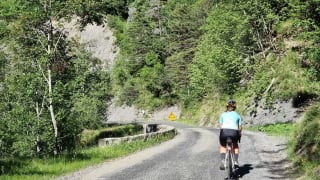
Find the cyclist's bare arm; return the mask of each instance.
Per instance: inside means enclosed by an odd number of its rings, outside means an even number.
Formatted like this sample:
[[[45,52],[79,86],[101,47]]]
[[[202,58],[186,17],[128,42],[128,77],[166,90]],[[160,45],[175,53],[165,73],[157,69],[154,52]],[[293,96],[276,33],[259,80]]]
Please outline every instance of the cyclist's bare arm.
[[[239,125],[238,127],[239,133],[240,137],[242,133],[242,125]]]

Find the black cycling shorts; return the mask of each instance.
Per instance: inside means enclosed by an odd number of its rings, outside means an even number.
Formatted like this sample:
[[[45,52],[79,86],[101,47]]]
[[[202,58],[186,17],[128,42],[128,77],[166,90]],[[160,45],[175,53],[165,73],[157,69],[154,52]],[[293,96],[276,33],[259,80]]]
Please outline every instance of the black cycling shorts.
[[[240,135],[239,137],[239,132],[238,130],[230,129],[221,129],[219,138],[220,142],[220,145],[225,146],[226,146],[227,137],[231,137],[233,143],[237,143],[239,139]]]

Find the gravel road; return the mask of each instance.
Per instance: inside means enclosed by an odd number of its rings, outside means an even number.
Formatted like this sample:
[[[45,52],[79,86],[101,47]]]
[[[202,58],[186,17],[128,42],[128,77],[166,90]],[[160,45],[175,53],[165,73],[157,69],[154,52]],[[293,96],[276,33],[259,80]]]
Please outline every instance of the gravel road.
[[[217,180],[224,179],[224,171],[219,171],[218,166],[220,161],[218,136],[219,130],[214,128],[200,127],[195,127],[187,126],[172,122],[163,122],[163,123],[175,126],[179,132],[177,136],[173,139],[151,148],[149,148],[126,157],[106,162],[96,166],[87,168],[75,173],[59,178],[60,180],[65,179],[80,179],[119,180],[213,180]],[[286,140],[284,139],[267,136],[261,133],[245,132],[244,131],[240,146],[240,155],[239,160],[240,164],[240,168],[238,172],[239,179],[253,180],[274,179],[288,179],[288,170],[290,166],[286,159]]]

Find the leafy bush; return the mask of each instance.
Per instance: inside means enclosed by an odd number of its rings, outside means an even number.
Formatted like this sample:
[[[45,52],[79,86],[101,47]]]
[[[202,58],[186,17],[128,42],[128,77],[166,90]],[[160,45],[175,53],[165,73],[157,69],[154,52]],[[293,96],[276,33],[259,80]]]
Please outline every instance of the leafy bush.
[[[319,122],[320,116],[320,103],[317,103],[310,108],[306,113],[302,121],[299,125],[295,131],[293,138],[291,141],[292,154],[296,157],[295,162],[297,166],[302,168],[306,170],[312,176],[316,176],[316,171],[312,171],[311,169],[315,169],[319,168],[320,160],[320,120]],[[319,178],[319,173],[318,176]]]

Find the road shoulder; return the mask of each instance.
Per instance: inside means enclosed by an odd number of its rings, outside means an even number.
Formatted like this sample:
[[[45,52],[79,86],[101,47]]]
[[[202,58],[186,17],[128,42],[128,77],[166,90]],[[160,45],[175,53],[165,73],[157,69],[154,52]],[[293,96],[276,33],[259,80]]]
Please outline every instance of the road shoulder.
[[[253,145],[261,161],[260,167],[261,166],[267,168],[269,173],[271,177],[269,178],[284,179],[289,179],[291,172],[292,167],[292,163],[288,160],[288,155],[287,150],[288,140],[284,137],[272,136],[265,134],[261,132],[253,132],[247,131],[246,130],[245,135],[249,136],[253,143]]]

